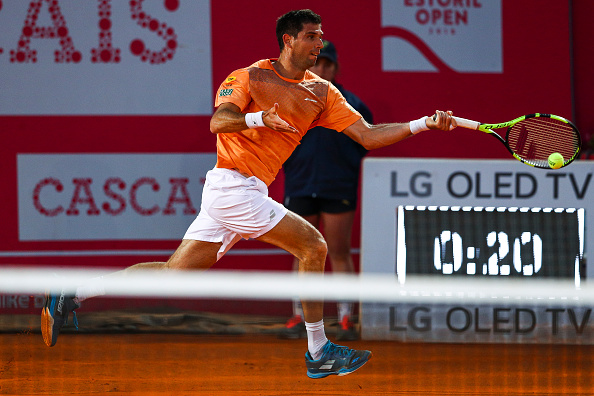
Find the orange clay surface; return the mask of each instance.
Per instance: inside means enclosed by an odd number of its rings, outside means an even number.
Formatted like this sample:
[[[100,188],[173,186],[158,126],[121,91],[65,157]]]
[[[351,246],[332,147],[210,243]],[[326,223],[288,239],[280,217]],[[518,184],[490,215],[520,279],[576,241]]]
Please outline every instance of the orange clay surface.
[[[373,359],[356,372],[342,377],[334,376],[315,380],[307,378],[304,362],[305,340],[279,340],[270,335],[206,336],[164,334],[63,334],[53,348],[46,347],[40,334],[20,333],[16,334],[0,334],[0,395],[43,395],[52,394],[75,395],[129,394],[144,395],[382,395],[493,395],[594,394],[594,346],[493,344],[406,344],[394,342],[366,341],[349,342],[350,347],[373,350]]]

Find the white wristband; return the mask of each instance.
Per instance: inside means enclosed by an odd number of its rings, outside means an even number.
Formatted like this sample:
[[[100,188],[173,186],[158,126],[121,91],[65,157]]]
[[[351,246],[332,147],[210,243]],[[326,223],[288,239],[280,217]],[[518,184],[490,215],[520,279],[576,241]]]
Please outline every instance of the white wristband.
[[[429,117],[425,116],[421,118],[410,122],[409,125],[410,129],[413,134],[416,134],[423,131],[429,130],[429,129],[426,124],[426,119]]]
[[[249,129],[260,127],[264,127],[265,125],[262,117],[263,111],[258,111],[260,112],[250,113],[246,113],[245,116],[245,121]]]

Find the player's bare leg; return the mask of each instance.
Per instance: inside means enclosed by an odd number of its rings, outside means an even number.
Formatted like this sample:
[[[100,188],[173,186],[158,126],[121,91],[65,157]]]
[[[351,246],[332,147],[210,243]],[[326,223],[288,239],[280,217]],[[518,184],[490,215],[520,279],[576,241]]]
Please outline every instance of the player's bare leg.
[[[307,334],[304,321],[304,314],[301,302],[298,298],[292,301],[293,314],[287,321],[282,329],[277,336],[282,339],[293,339],[306,338]],[[319,214],[313,214],[315,215],[301,216],[318,230],[319,222],[320,218]],[[293,258],[292,267],[294,272],[299,272],[299,260],[295,257]]]
[[[345,375],[355,371],[365,364],[371,357],[371,351],[356,350],[337,345],[328,340],[324,334],[323,315],[323,301],[314,302],[302,300],[308,338],[308,351],[305,356],[305,361],[307,369],[307,375],[311,378],[323,378],[330,375]],[[299,272],[323,273],[325,261],[327,251],[327,246],[320,232],[311,224],[296,214],[289,211],[276,227],[258,239],[278,246],[292,253],[299,261]]]
[[[75,295],[67,295],[64,290],[60,292],[47,292],[41,318],[41,326],[44,342],[49,346],[55,345],[61,328],[67,324],[69,313],[73,312],[75,325],[77,324],[75,310],[80,307],[80,303],[87,298],[105,294],[104,278],[100,277],[91,280],[85,285],[78,288]],[[107,277],[117,277],[126,276],[130,273],[140,270],[204,270],[210,268],[217,260],[217,253],[222,244],[192,240],[183,240],[177,249],[167,262],[150,262],[140,263],[106,276]]]
[[[315,227],[298,215],[289,211],[279,223],[271,230],[257,239],[277,246],[291,253],[299,262],[299,272],[323,273],[327,251],[327,245],[322,235]],[[323,319],[323,301],[302,301],[305,321],[312,323],[317,322]]]
[[[333,272],[340,273],[354,273],[354,266],[351,251],[351,236],[356,211],[349,211],[340,213],[325,213],[301,216],[316,228],[320,230],[320,222],[323,226],[323,235],[328,245],[328,255]],[[342,301],[337,304],[338,320],[339,321],[336,340],[359,340],[359,334],[352,320],[354,304],[350,301]],[[302,338],[306,336],[303,320],[303,313],[300,301],[293,301],[293,315],[279,334],[279,338],[290,339]],[[294,272],[299,270],[299,261],[294,258],[293,265]]]
[[[108,276],[118,276],[139,270],[206,270],[216,263],[217,259],[217,254],[222,244],[220,243],[184,239],[176,250],[168,260],[167,262],[146,262],[133,265],[123,270]]]

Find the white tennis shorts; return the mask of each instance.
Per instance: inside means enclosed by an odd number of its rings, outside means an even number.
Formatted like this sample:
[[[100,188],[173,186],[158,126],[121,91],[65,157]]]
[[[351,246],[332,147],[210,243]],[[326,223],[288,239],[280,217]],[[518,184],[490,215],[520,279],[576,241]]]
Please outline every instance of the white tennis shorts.
[[[184,239],[223,243],[217,255],[217,261],[240,239],[257,238],[275,227],[286,214],[288,210],[281,204],[268,197],[268,189],[265,183],[256,177],[246,177],[233,170],[221,168],[215,168],[207,172],[203,193],[200,212],[184,235]]]

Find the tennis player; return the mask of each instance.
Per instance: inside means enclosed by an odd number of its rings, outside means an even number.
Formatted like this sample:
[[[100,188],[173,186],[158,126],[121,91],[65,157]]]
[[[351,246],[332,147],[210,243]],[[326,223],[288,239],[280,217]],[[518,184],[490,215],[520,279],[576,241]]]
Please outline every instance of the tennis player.
[[[423,130],[436,129],[447,131],[456,126],[450,112],[436,111],[437,118],[424,117],[409,123],[370,125],[347,102],[334,86],[308,70],[313,66],[322,47],[321,17],[310,10],[297,10],[288,13],[277,19],[276,33],[281,52],[278,59],[265,59],[231,73],[221,85],[216,95],[216,109],[210,123],[211,132],[217,134],[217,164],[206,176],[200,213],[188,229],[180,245],[166,263],[140,263],[111,276],[138,269],[156,269],[180,270],[211,268],[238,240],[251,238],[272,244],[289,252],[299,259],[299,272],[322,273],[328,248],[320,232],[304,219],[268,197],[268,186],[306,132],[316,126],[324,126],[342,132],[369,150],[395,143]],[[302,303],[308,339],[308,350],[305,355],[307,375],[312,378],[349,374],[364,365],[372,355],[370,351],[356,350],[334,344],[324,334],[323,301],[304,301]],[[44,340],[49,347],[55,345],[60,329],[67,321],[69,313],[78,308],[84,299],[106,293],[101,278],[77,289],[75,296],[69,296],[64,292],[48,293],[42,313],[42,331]]]
[[[346,135],[318,125],[308,131],[283,166],[284,172],[284,206],[291,211],[300,215],[317,228],[323,227],[323,235],[328,247],[329,262],[334,273],[356,273],[351,253],[351,239],[357,201],[360,168],[362,160],[367,153],[366,149]],[[336,47],[331,41],[323,40],[324,45],[317,57],[316,65],[309,70],[331,82],[341,93],[349,104],[369,123],[373,123],[373,115],[365,103],[353,93],[335,81],[340,69]],[[336,341],[351,341],[359,339],[359,334],[353,320],[353,301],[337,301],[338,325],[336,336]],[[279,334],[279,338],[294,339],[307,337],[300,300],[296,298],[293,302],[293,316],[287,320],[285,326]],[[294,258],[293,269],[298,271],[299,265],[298,260]]]

